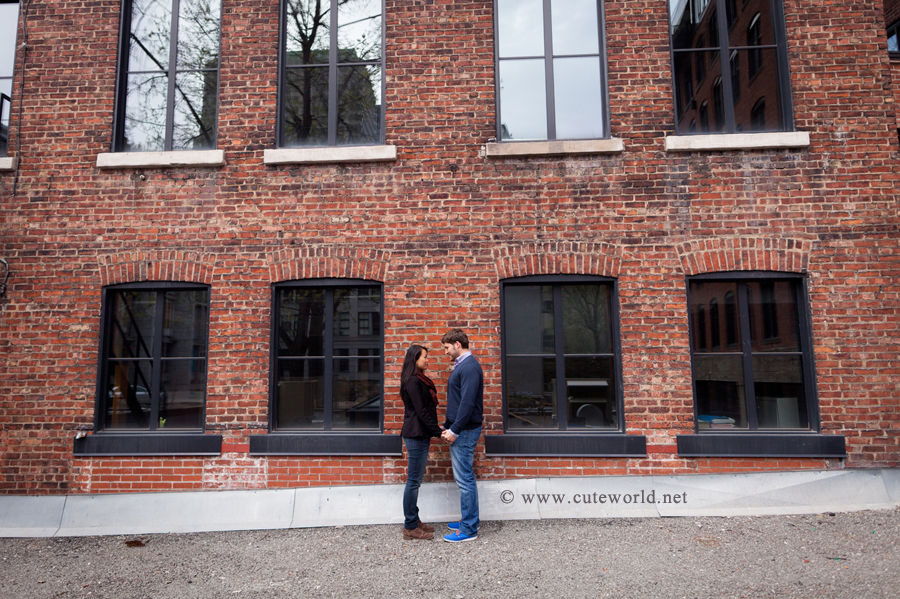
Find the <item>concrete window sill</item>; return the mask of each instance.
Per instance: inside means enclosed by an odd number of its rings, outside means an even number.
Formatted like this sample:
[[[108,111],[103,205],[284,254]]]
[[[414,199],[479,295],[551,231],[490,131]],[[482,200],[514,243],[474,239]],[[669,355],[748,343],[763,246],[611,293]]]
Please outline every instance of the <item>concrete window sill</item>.
[[[602,154],[621,153],[624,149],[622,139],[611,139],[585,140],[551,141],[505,142],[486,144],[486,156],[493,158],[503,158],[529,156],[576,154]]]
[[[11,157],[0,157],[0,171],[11,171],[15,170],[16,166],[16,162],[15,158]]]
[[[268,149],[264,153],[264,164],[271,165],[333,163],[352,162],[379,162],[396,160],[397,151],[395,146],[387,145],[373,146],[315,147]]]
[[[809,132],[775,132],[773,133],[752,133],[699,135],[666,136],[666,152],[720,151],[801,148],[810,147]]]
[[[223,166],[225,163],[223,150],[198,150],[196,151],[143,152],[120,152],[99,154],[97,158],[97,167],[103,169],[148,168]]]

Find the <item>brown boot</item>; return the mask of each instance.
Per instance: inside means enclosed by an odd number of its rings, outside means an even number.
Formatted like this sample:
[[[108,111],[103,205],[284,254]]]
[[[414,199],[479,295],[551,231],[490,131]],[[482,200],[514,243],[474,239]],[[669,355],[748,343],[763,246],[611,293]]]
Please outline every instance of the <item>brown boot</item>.
[[[432,525],[426,524],[419,520],[418,523],[417,528],[429,533],[433,533],[435,529]]]
[[[433,534],[425,531],[419,528],[413,529],[409,529],[403,528],[403,535],[404,539],[430,540],[433,539]]]

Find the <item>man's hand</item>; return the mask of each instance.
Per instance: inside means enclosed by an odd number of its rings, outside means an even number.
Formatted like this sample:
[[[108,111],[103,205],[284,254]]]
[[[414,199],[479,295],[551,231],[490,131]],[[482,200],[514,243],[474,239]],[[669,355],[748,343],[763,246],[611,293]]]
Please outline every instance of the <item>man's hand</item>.
[[[453,444],[456,440],[457,436],[452,433],[448,428],[442,432],[441,437],[443,440],[449,444]]]

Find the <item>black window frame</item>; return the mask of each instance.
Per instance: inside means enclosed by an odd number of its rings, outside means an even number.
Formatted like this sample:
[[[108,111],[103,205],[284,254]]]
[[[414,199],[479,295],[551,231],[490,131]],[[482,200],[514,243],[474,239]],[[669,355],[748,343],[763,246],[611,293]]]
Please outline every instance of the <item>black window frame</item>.
[[[276,148],[334,148],[376,146],[385,144],[386,134],[386,50],[386,5],[385,0],[381,0],[381,55],[379,61],[365,60],[349,62],[339,62],[338,30],[339,11],[329,7],[330,23],[329,27],[328,98],[328,131],[326,144],[286,144],[284,140],[285,129],[286,75],[288,69],[321,68],[325,66],[320,64],[288,66],[287,55],[287,12],[289,0],[279,0],[279,9],[278,88],[276,122]],[[374,143],[337,143],[338,93],[339,67],[361,66],[378,64],[381,71],[381,104],[379,110],[379,125],[378,140]],[[337,5],[339,0],[322,0],[323,4],[330,1],[333,7]]]
[[[597,0],[598,54],[561,55],[555,56],[552,49],[552,37],[551,0],[542,0],[544,51],[543,56],[517,57],[501,58],[499,48],[499,23],[500,13],[497,0],[493,0],[494,20],[494,62],[495,84],[496,139],[501,142],[507,139],[506,143],[517,142],[550,141],[594,139],[607,139],[611,136],[606,27],[605,16],[605,0]],[[599,56],[600,82],[602,90],[600,113],[603,120],[602,135],[597,138],[561,138],[556,136],[556,111],[555,107],[553,62],[554,58],[573,57]],[[545,139],[513,139],[504,137],[505,130],[501,110],[501,96],[500,67],[501,61],[530,60],[544,59],[544,69],[547,128],[547,135]]]
[[[685,279],[686,304],[689,318],[689,334],[694,420],[694,434],[676,435],[677,454],[683,457],[846,458],[846,437],[835,434],[822,434],[816,383],[811,315],[807,275],[770,271],[729,271],[691,276]],[[797,311],[798,333],[806,402],[808,429],[759,429],[756,419],[755,392],[751,389],[754,405],[752,410],[748,408],[748,427],[729,429],[700,429],[695,370],[695,357],[694,332],[697,328],[691,310],[691,282],[720,282],[738,282],[738,319],[741,327],[742,357],[745,376],[749,367],[751,376],[743,381],[746,388],[753,385],[750,345],[751,316],[746,307],[749,300],[747,282],[788,281],[793,283]]]
[[[889,56],[890,60],[900,60],[900,20],[897,20],[886,28],[886,38],[888,45]],[[890,50],[890,42],[893,37],[894,42],[898,49],[894,50]]]
[[[646,457],[646,439],[643,435],[626,434],[619,307],[618,282],[616,278],[594,275],[533,275],[500,280],[501,375],[503,434],[490,434],[485,437],[485,450],[488,455],[522,456],[587,457]],[[561,351],[563,341],[562,320],[559,316],[561,287],[567,285],[578,285],[584,283],[606,285],[608,289],[610,332],[611,339],[616,417],[616,427],[588,428],[563,426],[555,429],[509,429],[508,424],[507,383],[507,366],[505,293],[508,287],[519,285],[524,286],[549,285],[553,287],[554,299],[554,333],[557,370],[564,373],[559,364],[564,355]],[[565,414],[565,385],[556,384],[557,414]]]
[[[16,62],[18,55],[18,32],[22,11],[22,2],[19,0],[0,0],[0,4],[14,4],[18,5],[16,24],[14,28],[15,34],[15,38],[13,41],[13,50],[9,76],[0,76],[0,80],[9,80],[10,95],[0,93],[0,157],[4,157],[8,156],[9,150],[9,140],[10,130],[12,123],[12,94],[15,83],[15,72]],[[7,123],[4,127],[2,119],[4,112],[7,116]]]
[[[729,24],[728,13],[730,0],[711,0],[713,7],[709,9],[712,15],[706,35],[710,39],[708,52],[718,52],[719,65],[731,64],[732,51],[738,50],[742,51],[759,52],[763,50],[775,50],[776,56],[780,107],[783,118],[783,127],[771,132],[791,132],[795,130],[787,39],[783,4],[783,0],[770,0],[775,40],[775,45],[730,46],[729,41],[730,30],[735,21]],[[742,128],[735,123],[734,108],[740,96],[740,91],[736,96],[734,91],[739,82],[732,82],[732,68],[719,68],[719,77],[721,77],[722,105],[724,112],[724,130],[707,132],[714,135],[739,133]],[[671,69],[676,110],[673,116],[673,124],[676,135],[696,135],[696,132],[679,130],[679,109],[678,98],[680,86],[676,80],[676,54],[701,51],[693,48],[676,49],[673,42],[671,5],[674,0],[668,0],[669,41]],[[714,36],[718,36],[719,44],[713,44]],[[689,109],[684,106],[682,114]]]
[[[791,434],[820,431],[821,424],[819,415],[807,281],[806,276],[787,273],[764,271],[740,271],[703,274],[690,277],[686,280],[687,303],[690,320],[689,326],[692,332],[702,328],[694,319],[690,310],[692,290],[692,283],[732,282],[737,284],[737,296],[735,300],[736,323],[741,331],[741,356],[747,407],[747,427],[730,429],[700,429],[699,424],[699,405],[697,399],[697,383],[694,373],[696,355],[735,356],[735,352],[723,353],[711,351],[719,347],[714,342],[709,351],[697,351],[694,341],[695,335],[691,334],[690,353],[692,368],[692,388],[694,400],[694,427],[697,434],[754,434],[758,432],[764,434]],[[793,284],[797,309],[798,335],[801,351],[786,353],[798,354],[801,359],[801,369],[804,385],[806,411],[809,425],[807,429],[787,429],[759,428],[757,420],[757,410],[752,362],[751,335],[752,317],[749,309],[748,282],[763,283],[787,280]],[[770,339],[761,339],[765,343]]]
[[[216,69],[179,68],[177,60],[180,0],[172,0],[172,14],[168,68],[153,72],[167,73],[168,81],[166,104],[166,118],[164,147],[161,151],[169,152],[174,150],[175,102],[178,74],[193,72],[216,72],[216,112],[213,123],[212,142],[210,146],[205,148],[180,148],[176,151],[194,151],[211,150],[217,148],[218,138],[219,98],[221,87],[220,71],[222,62],[221,57],[221,22],[224,9],[222,0],[219,1],[219,34]],[[133,73],[145,73],[150,71],[129,71],[131,27],[133,0],[121,0],[117,75],[115,96],[116,100],[113,121],[112,152],[132,152],[144,150],[130,150],[126,148],[125,133],[128,87],[128,76]]]
[[[384,286],[382,282],[359,279],[332,279],[306,279],[281,282],[272,285],[272,314],[270,350],[269,403],[269,433],[298,435],[383,434],[385,406],[384,395],[385,372],[384,335]],[[335,362],[343,357],[334,352],[334,314],[328,307],[334,304],[334,290],[348,288],[365,288],[378,289],[382,305],[377,331],[369,336],[378,338],[374,341],[379,344],[381,349],[378,357],[381,369],[381,404],[378,428],[333,428],[332,424],[334,395],[332,385]],[[324,367],[323,376],[324,420],[322,429],[279,427],[276,420],[278,406],[277,405],[278,366],[280,360],[289,359],[278,356],[278,338],[280,318],[279,294],[281,290],[295,288],[320,289],[325,291],[325,302],[323,338],[324,345],[322,358]],[[294,359],[306,359],[305,356]]]
[[[271,316],[268,406],[268,433],[252,435],[249,440],[249,454],[254,455],[326,455],[383,456],[402,457],[402,438],[397,434],[386,434],[384,430],[386,404],[384,390],[386,365],[384,328],[385,308],[384,283],[375,280],[340,278],[314,278],[273,283],[271,287]],[[277,348],[277,341],[279,317],[277,307],[279,289],[292,288],[335,288],[362,287],[376,287],[380,290],[382,301],[381,318],[377,332],[381,346],[382,394],[380,425],[378,429],[348,428],[327,430],[307,428],[276,428]],[[333,335],[333,322],[330,317],[323,327]],[[331,355],[325,362],[331,362],[340,356]],[[326,394],[329,405],[333,398]]]
[[[103,288],[101,299],[101,319],[99,339],[99,361],[97,371],[93,434],[88,436],[79,435],[74,441],[73,454],[87,456],[180,455],[220,455],[222,436],[215,434],[206,434],[206,419],[208,394],[210,311],[211,287],[205,284],[162,281],[151,281],[110,285]],[[122,291],[158,292],[177,291],[201,291],[206,293],[207,302],[204,356],[191,358],[203,361],[205,377],[203,404],[200,417],[201,426],[196,428],[180,428],[162,429],[158,427],[158,381],[162,358],[162,331],[164,324],[164,311],[160,308],[154,318],[154,347],[152,351],[152,367],[150,395],[151,409],[149,421],[151,426],[146,429],[126,428],[105,428],[105,417],[109,392],[107,385],[110,359],[109,348],[112,338],[113,315],[111,301],[113,293]]]

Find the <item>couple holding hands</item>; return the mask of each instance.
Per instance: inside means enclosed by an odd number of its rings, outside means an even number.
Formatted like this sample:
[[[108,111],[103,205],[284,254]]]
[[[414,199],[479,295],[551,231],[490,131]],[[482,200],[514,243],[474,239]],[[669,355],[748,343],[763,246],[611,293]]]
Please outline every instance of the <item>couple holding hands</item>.
[[[454,478],[460,490],[461,520],[447,525],[453,532],[443,537],[446,542],[463,542],[476,540],[480,521],[477,489],[473,466],[475,448],[480,436],[483,420],[483,373],[479,363],[469,350],[469,339],[461,329],[452,329],[442,336],[441,343],[445,354],[453,360],[453,370],[448,380],[446,414],[444,424],[438,425],[437,412],[438,399],[436,386],[426,374],[428,350],[420,345],[412,345],[406,352],[401,373],[401,395],[404,405],[404,423],[401,433],[408,452],[408,475],[403,497],[404,523],[403,536],[407,539],[433,540],[434,527],[419,520],[417,501],[419,488],[426,470],[431,437],[440,437],[448,443]]]

